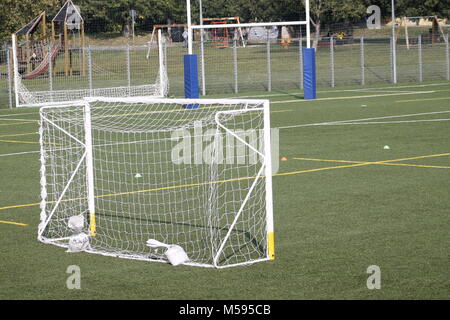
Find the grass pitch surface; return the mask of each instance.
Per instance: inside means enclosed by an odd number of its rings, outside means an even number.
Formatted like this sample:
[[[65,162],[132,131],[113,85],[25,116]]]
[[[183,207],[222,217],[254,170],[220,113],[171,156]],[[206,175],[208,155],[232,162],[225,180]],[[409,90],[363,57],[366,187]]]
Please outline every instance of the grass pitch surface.
[[[70,254],[57,247],[40,243],[36,239],[39,220],[39,173],[38,108],[0,110],[0,235],[2,243],[0,255],[0,299],[449,299],[448,254],[450,247],[448,224],[450,176],[450,82],[441,82],[319,90],[318,100],[306,102],[299,91],[282,91],[246,93],[246,97],[271,99],[271,126],[280,130],[280,158],[285,157],[273,179],[276,260],[250,266],[218,270],[126,260],[85,253]],[[77,264],[81,269],[81,290],[68,290],[66,268]],[[377,265],[381,270],[381,290],[368,290],[366,284],[368,276],[367,267]]]

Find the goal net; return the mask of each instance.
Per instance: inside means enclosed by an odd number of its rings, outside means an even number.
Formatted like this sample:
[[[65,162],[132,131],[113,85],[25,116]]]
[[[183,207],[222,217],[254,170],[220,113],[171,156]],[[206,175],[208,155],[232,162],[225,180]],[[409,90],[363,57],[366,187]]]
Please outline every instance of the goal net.
[[[152,239],[166,244],[182,246],[190,261],[185,264],[221,268],[274,259],[273,234],[269,107],[269,101],[222,99],[210,100],[138,98],[94,98],[72,104],[40,108],[41,184],[41,211],[38,240],[67,248],[74,233],[69,224],[69,218],[82,215],[84,223],[81,231],[89,237],[89,244],[85,250],[89,252],[125,258],[166,262],[165,250],[147,246],[145,241]]]
[[[159,43],[159,57],[150,61],[145,60],[146,47],[132,47],[128,46],[110,47],[81,47],[65,53],[58,41],[31,50],[28,55],[39,53],[32,71],[23,69],[23,64],[26,63],[29,69],[30,61],[21,59],[27,49],[23,45],[19,46],[15,34],[12,38],[15,97],[17,107],[32,106],[40,106],[64,103],[75,101],[88,97],[129,97],[142,96],[165,97],[168,92],[168,78],[161,43]]]

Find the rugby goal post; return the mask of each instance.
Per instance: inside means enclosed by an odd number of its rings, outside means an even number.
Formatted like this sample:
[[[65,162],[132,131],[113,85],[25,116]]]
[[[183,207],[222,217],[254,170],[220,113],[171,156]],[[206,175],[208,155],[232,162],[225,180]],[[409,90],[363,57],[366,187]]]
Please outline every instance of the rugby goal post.
[[[85,251],[109,256],[150,261],[168,262],[163,251],[145,246],[148,239],[182,247],[189,258],[188,265],[220,268],[243,265],[274,259],[274,235],[272,197],[272,175],[270,133],[269,102],[264,100],[214,99],[90,98],[71,104],[40,108],[41,184],[41,210],[38,240],[67,248],[73,234],[68,221],[75,216],[83,217],[82,232],[90,239]],[[186,109],[193,103],[200,105],[197,109]]]
[[[315,49],[311,48],[310,15],[310,0],[304,0],[305,12],[305,20],[293,21],[269,22],[247,23],[238,23],[206,24],[193,25],[191,15],[191,0],[186,0],[188,36],[188,54],[184,56],[185,79],[184,77],[185,87],[185,98],[199,98],[198,71],[198,66],[197,57],[193,52],[193,30],[197,29],[199,30],[229,28],[238,28],[265,27],[288,26],[294,26],[305,25],[306,29],[306,48],[303,49],[303,63],[304,95],[305,99],[316,99],[316,72]],[[204,67],[203,63],[204,59],[203,56],[201,62],[202,76],[202,81],[205,81]],[[203,22],[202,9],[200,4],[200,21]],[[203,55],[203,48],[201,48],[201,54]],[[201,87],[205,88],[204,83]],[[203,95],[205,93],[203,88]]]

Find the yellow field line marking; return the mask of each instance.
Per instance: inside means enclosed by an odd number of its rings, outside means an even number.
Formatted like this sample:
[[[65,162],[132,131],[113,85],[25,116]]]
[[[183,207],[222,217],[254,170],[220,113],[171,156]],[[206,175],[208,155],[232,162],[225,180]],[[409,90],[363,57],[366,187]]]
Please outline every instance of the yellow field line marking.
[[[367,165],[368,164],[363,163],[359,163],[357,164],[348,165],[338,166],[326,167],[322,168],[310,169],[305,170],[297,171],[282,173],[273,174],[273,176],[283,176],[300,174],[305,173],[316,172],[328,170],[346,168],[355,167]]]
[[[17,205],[10,206],[0,207],[0,210],[4,210],[11,209],[27,207],[38,206],[40,205],[40,202],[35,202],[37,203],[31,203],[27,204]]]
[[[397,166],[416,167],[431,168],[450,169],[450,166],[439,166],[429,165],[407,164],[399,163],[377,162],[368,162],[356,161],[336,160],[320,159],[298,158],[292,158],[295,160],[315,161],[322,162],[331,162],[346,163],[350,163],[366,165],[380,165]]]
[[[39,134],[37,133],[33,132],[35,133],[31,133],[15,134],[10,134],[0,135],[0,138],[6,137],[19,136],[34,135]]]
[[[336,169],[348,168],[361,166],[365,166],[373,164],[382,164],[388,162],[400,161],[436,157],[450,155],[450,153],[443,153],[445,154],[440,154],[421,156],[399,159],[395,159],[376,162],[362,162],[354,163],[353,161],[320,159],[306,158],[293,158],[299,160],[325,161],[328,162],[346,162],[353,163],[348,165],[336,166],[312,169],[281,173],[273,174],[274,177],[279,176],[295,175],[305,173],[317,172]],[[188,184],[173,186],[149,189],[102,195],[96,196],[96,198],[102,198],[133,194],[169,190],[174,189],[191,187],[230,182],[240,181],[253,179],[256,177],[245,177],[241,178],[229,179],[226,180],[210,181],[200,183]],[[0,210],[28,207],[40,205],[40,202],[27,204],[0,207]],[[82,200],[86,198],[77,198],[71,199],[61,200],[64,202]],[[55,202],[47,202],[51,204]]]
[[[35,122],[25,121],[27,122],[18,122],[12,123],[0,124],[0,126],[9,126],[13,125],[26,124],[35,124]]]
[[[28,224],[21,223],[10,221],[6,221],[0,220],[0,223],[7,224],[15,225],[20,226],[28,226]]]
[[[305,158],[292,158],[295,160],[313,161],[324,162],[352,163],[356,164],[367,165],[382,165],[401,166],[414,167],[433,168],[450,169],[450,166],[440,166],[428,165],[410,164],[406,164],[392,163],[395,162],[399,162],[403,161],[437,157],[448,156],[450,155],[450,153],[446,153],[442,154],[438,154],[422,156],[411,157],[407,158],[387,160],[381,161],[355,161],[341,160],[327,159]]]
[[[401,103],[416,102],[429,101],[446,100],[450,100],[450,97],[443,97],[441,98],[434,98],[422,99],[406,100],[399,100],[395,102],[397,103]]]
[[[0,140],[0,142],[9,143],[16,143],[31,144],[39,144],[39,142],[27,141],[10,140],[9,140]]]
[[[380,163],[383,165],[398,166],[415,167],[429,168],[446,169],[450,169],[450,166],[444,166],[426,165],[411,164],[395,163]],[[377,164],[379,163],[375,163],[373,164]]]
[[[168,190],[182,188],[201,186],[205,185],[214,184],[247,180],[253,179],[256,177],[245,177],[243,178],[239,178],[223,180],[214,181],[210,181],[199,183],[179,185],[166,187],[157,188],[140,190],[118,193],[111,194],[107,194],[96,196],[96,198],[100,198],[113,197],[132,194],[143,193]],[[279,176],[292,175],[296,174],[314,172],[328,170],[342,168],[354,167],[363,165],[367,164],[354,164],[346,166],[337,166],[322,168],[297,171],[284,173],[273,174],[273,176]],[[4,210],[18,208],[36,206],[40,205],[40,201],[36,203],[33,203],[21,205],[16,205],[10,206],[0,207],[0,210]],[[82,200],[86,198],[76,198],[72,199],[68,199],[62,200],[62,202]],[[53,202],[47,202],[50,203],[55,203]]]
[[[440,154],[436,154],[421,156],[410,157],[408,158],[397,159],[382,161],[383,162],[396,162],[412,160],[420,159],[431,158],[437,157],[448,156],[450,155],[450,153],[444,153]]]

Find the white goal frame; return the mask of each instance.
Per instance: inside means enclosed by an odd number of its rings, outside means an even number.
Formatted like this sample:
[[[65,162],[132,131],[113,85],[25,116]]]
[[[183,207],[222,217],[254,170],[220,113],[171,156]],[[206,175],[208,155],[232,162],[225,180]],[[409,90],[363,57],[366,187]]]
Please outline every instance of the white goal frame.
[[[274,249],[274,231],[272,185],[272,169],[269,100],[221,99],[165,99],[140,97],[120,98],[94,97],[96,98],[87,98],[82,101],[56,106],[45,106],[40,109],[41,123],[46,123],[63,133],[71,140],[84,148],[83,155],[79,158],[75,169],[68,178],[67,183],[56,201],[47,202],[47,194],[46,167],[48,159],[48,155],[44,145],[44,134],[42,126],[40,132],[41,156],[41,222],[38,229],[38,240],[44,243],[52,244],[63,247],[67,247],[67,243],[70,237],[50,238],[46,237],[44,233],[59,205],[64,202],[72,201],[63,197],[69,188],[75,176],[83,165],[85,169],[87,194],[86,200],[89,213],[89,235],[94,237],[96,233],[95,212],[96,214],[95,199],[102,196],[95,193],[94,165],[91,109],[91,104],[101,102],[136,104],[160,104],[198,105],[198,110],[207,105],[213,108],[218,105],[245,105],[245,107],[237,110],[228,110],[216,111],[214,119],[217,127],[232,135],[241,142],[258,154],[262,159],[260,168],[248,192],[240,205],[240,208],[236,215],[212,260],[212,264],[192,262],[184,263],[188,265],[205,267],[224,268],[251,264],[262,261],[273,260],[275,256]],[[221,265],[218,260],[241,214],[257,183],[261,179],[265,179],[265,200],[266,252],[265,256],[250,261]],[[247,113],[262,112],[264,147],[263,153],[252,146],[220,122],[219,115]],[[65,107],[77,107],[83,110],[81,114],[83,118],[85,135],[82,141],[51,120],[46,117],[46,110]],[[139,260],[165,262],[158,259],[145,258],[137,255],[106,252],[93,248],[89,248],[84,251],[104,255]],[[259,106],[250,108],[249,105]],[[71,199],[79,201],[81,199]]]
[[[15,103],[16,107],[35,107],[57,105],[70,103],[84,98],[96,96],[103,97],[143,96],[161,98],[167,96],[168,90],[168,81],[166,61],[164,61],[164,57],[163,48],[160,30],[159,29],[158,54],[158,59],[159,65],[158,72],[158,76],[155,82],[147,84],[134,86],[108,87],[96,88],[74,89],[46,91],[31,91],[27,89],[22,80],[19,70],[18,61],[17,38],[15,34],[12,34],[13,77],[14,87]],[[68,99],[62,98],[57,98],[66,95],[73,98]],[[52,67],[51,56],[48,69]],[[117,91],[123,92],[124,94],[118,94]],[[52,81],[52,77],[49,76],[49,81]],[[128,78],[130,78],[130,74],[127,74]],[[85,48],[83,48],[83,55],[84,53]]]
[[[258,27],[280,26],[297,25],[306,25],[307,41],[307,48],[310,48],[311,39],[310,36],[310,0],[305,0],[305,11],[306,15],[305,20],[301,21],[295,21],[273,22],[251,23],[224,24],[204,25],[193,25],[191,15],[191,0],[186,0],[187,12],[188,39],[188,53],[191,54],[193,53],[193,29],[206,29],[229,28]]]

